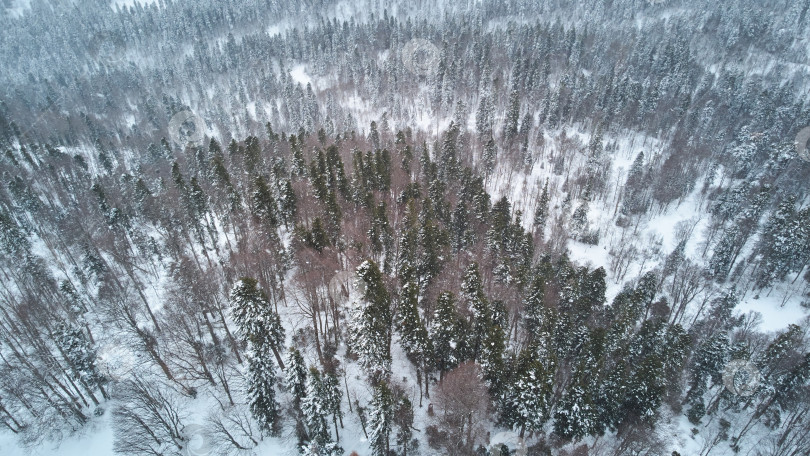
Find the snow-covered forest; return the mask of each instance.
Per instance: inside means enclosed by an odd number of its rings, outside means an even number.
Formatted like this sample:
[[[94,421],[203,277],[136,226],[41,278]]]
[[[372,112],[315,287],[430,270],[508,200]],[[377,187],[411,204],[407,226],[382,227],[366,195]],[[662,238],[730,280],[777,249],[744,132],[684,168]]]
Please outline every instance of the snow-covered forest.
[[[512,0],[502,1],[346,0],[0,0],[0,452],[4,455],[336,455],[797,456],[810,454],[810,24],[810,0]]]

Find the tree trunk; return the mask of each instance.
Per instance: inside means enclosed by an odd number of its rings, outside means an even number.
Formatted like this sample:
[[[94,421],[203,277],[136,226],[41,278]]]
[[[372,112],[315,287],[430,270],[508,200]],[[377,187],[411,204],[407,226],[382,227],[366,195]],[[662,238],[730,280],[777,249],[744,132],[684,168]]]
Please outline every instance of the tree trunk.
[[[278,348],[274,345],[270,346],[274,354],[278,364],[281,369],[281,370],[285,370],[285,366],[279,352]]]

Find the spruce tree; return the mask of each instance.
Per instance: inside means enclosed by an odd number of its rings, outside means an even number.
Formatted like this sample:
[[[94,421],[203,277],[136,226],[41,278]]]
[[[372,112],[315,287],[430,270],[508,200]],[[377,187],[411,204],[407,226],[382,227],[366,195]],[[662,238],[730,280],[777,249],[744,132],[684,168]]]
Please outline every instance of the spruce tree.
[[[239,194],[235,189],[231,181],[229,173],[224,163],[224,159],[221,153],[213,156],[211,163],[211,174],[218,189],[224,193],[227,201],[229,210],[233,212],[241,208],[241,198]]]
[[[338,428],[338,420],[343,427],[343,413],[341,405],[343,394],[338,378],[337,373],[333,372],[325,371],[322,377],[323,397],[324,406],[327,413],[331,414],[335,431],[336,440],[339,441],[340,439]]]
[[[427,198],[422,202],[422,209],[419,214],[419,229],[418,234],[420,249],[420,253],[417,262],[417,271],[419,278],[420,291],[423,292],[427,287],[440,272],[443,266],[443,258],[442,251],[443,247],[447,245],[447,236],[436,218],[433,208],[433,202]]]
[[[270,355],[269,344],[265,337],[260,336],[253,338],[249,344],[247,356],[248,363],[247,374],[249,405],[252,414],[259,424],[262,431],[275,435],[279,432],[281,413],[275,396],[276,368]]]
[[[397,327],[400,333],[402,347],[408,358],[417,369],[417,382],[421,387],[424,376],[425,385],[427,385],[427,377],[432,360],[433,348],[426,328],[418,310],[418,288],[413,282],[405,284],[402,291],[402,297],[398,309]]]
[[[483,159],[484,169],[484,173],[487,177],[491,175],[495,168],[497,156],[497,146],[493,137],[491,135],[484,145]]]
[[[392,261],[391,255],[391,251],[393,247],[393,232],[390,226],[387,213],[387,206],[384,202],[380,202],[372,212],[371,228],[368,233],[373,254],[382,256],[384,253],[383,264],[386,271],[390,270],[390,265]]]
[[[598,412],[592,397],[588,393],[588,387],[580,381],[575,380],[565,393],[556,408],[554,415],[554,419],[553,428],[555,433],[565,439],[578,441],[584,437],[593,433],[598,420]]]
[[[241,278],[234,286],[230,294],[231,313],[234,321],[237,325],[239,335],[248,342],[248,395],[250,399],[250,410],[264,431],[274,434],[278,432],[280,413],[275,396],[275,366],[270,355],[271,351],[275,356],[279,366],[284,367],[278,348],[284,344],[284,329],[277,314],[273,311],[263,291],[258,288],[256,280],[251,278]]]
[[[473,360],[478,360],[482,350],[482,345],[487,337],[492,323],[492,316],[489,303],[484,294],[482,281],[477,263],[471,263],[468,267],[463,279],[461,290],[467,306],[470,311],[471,319],[470,324],[472,332],[471,336],[472,340],[473,356]]]
[[[504,135],[507,140],[510,140],[516,137],[518,133],[518,129],[520,118],[520,97],[516,88],[513,88],[510,94],[508,109],[506,116],[504,128]]]
[[[492,136],[493,110],[491,97],[488,93],[484,93],[479,98],[479,104],[476,113],[476,130],[480,138],[490,137]]]
[[[302,403],[302,410],[307,425],[308,435],[311,441],[322,447],[332,442],[328,425],[326,420],[329,413],[327,403],[326,390],[321,372],[317,369],[312,367],[307,378],[306,389],[306,395]]]
[[[236,282],[230,293],[230,300],[232,317],[237,326],[239,334],[247,341],[261,343],[263,348],[270,348],[275,356],[280,367],[284,370],[284,364],[281,358],[280,349],[284,346],[285,332],[279,317],[270,304],[264,291],[258,287],[258,283],[254,278],[245,277]]]
[[[254,215],[268,231],[274,231],[278,224],[278,209],[271,190],[262,176],[258,176],[254,182],[255,189],[252,198],[252,210]]]
[[[388,385],[384,382],[379,382],[374,388],[374,393],[370,406],[369,427],[368,438],[373,456],[385,456],[389,455],[390,449],[390,434],[392,430],[393,417],[394,413],[394,397]]]
[[[534,216],[534,227],[535,233],[537,233],[541,240],[544,239],[544,234],[549,215],[549,205],[550,197],[548,191],[548,181],[546,181],[540,197],[538,200]]]
[[[733,226],[725,230],[719,241],[715,246],[712,256],[709,262],[709,272],[713,278],[719,282],[724,282],[730,272],[733,265],[734,257],[734,251],[737,247],[739,235],[739,227]]]
[[[297,199],[290,180],[289,179],[285,179],[282,184],[279,205],[279,212],[285,226],[288,227],[294,222],[297,211]]]
[[[64,356],[69,366],[73,378],[90,390],[98,388],[104,398],[108,397],[104,387],[107,380],[99,371],[96,365],[97,356],[91,342],[82,330],[67,322],[60,322],[55,329],[54,339],[60,351]]]
[[[305,158],[303,152],[303,145],[301,141],[304,138],[299,139],[294,135],[290,135],[289,140],[290,147],[292,154],[292,175],[296,177],[303,177],[307,174]]]
[[[435,355],[436,368],[440,371],[441,376],[458,365],[464,359],[465,343],[465,333],[461,318],[458,313],[454,295],[446,290],[439,295],[431,329],[431,337]]]
[[[291,347],[288,352],[285,376],[285,385],[287,389],[293,396],[293,404],[296,409],[300,410],[301,404],[306,395],[307,369],[303,358],[299,350]]]
[[[510,426],[518,429],[522,438],[526,430],[532,432],[541,432],[544,424],[549,418],[555,370],[553,363],[543,363],[538,358],[536,345],[520,352],[515,371],[510,382],[506,387],[501,402],[501,406],[507,417],[507,421]]]
[[[527,294],[524,305],[523,322],[527,340],[533,341],[546,323],[546,310],[544,302],[545,290],[545,278],[541,271],[536,270]]]
[[[451,225],[452,236],[451,245],[455,253],[458,253],[472,243],[472,233],[470,229],[469,213],[466,205],[463,201],[459,201],[452,215],[452,227]]]
[[[383,276],[375,262],[366,259],[356,270],[364,291],[362,299],[354,303],[351,311],[350,332],[350,339],[353,349],[360,355],[360,363],[372,376],[385,375],[390,371],[391,357],[390,347],[392,326],[392,321],[390,297],[383,281]]]
[[[407,204],[399,241],[398,256],[396,265],[399,277],[401,283],[408,283],[413,280],[418,280],[418,263],[417,259],[419,236],[418,223],[415,206],[415,202],[411,200]]]
[[[395,401],[393,415],[393,424],[397,429],[395,437],[396,446],[403,456],[407,456],[411,452],[415,452],[416,446],[413,437],[414,412],[412,403],[402,391],[398,391],[395,395]]]

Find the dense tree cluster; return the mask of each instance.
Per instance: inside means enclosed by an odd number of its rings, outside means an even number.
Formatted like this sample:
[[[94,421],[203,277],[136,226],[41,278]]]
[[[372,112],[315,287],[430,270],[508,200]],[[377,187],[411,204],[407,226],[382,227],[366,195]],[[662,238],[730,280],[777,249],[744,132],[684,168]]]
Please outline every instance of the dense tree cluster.
[[[338,21],[331,2],[310,2],[298,10],[271,0],[258,2],[164,1],[115,12],[104,2],[79,8],[36,0],[23,18],[0,17],[3,64],[0,114],[0,422],[29,445],[75,433],[111,409],[116,452],[123,454],[183,454],[197,425],[204,428],[217,455],[247,453],[267,439],[294,434],[301,455],[344,455],[343,429],[358,423],[373,455],[414,454],[422,444],[453,455],[485,452],[486,432],[497,427],[515,431],[543,455],[609,434],[612,453],[661,453],[655,431],[683,414],[701,436],[706,455],[723,441],[735,452],[766,432],[767,454],[790,455],[810,446],[810,354],[806,319],[771,334],[758,332],[756,314],[740,315],[735,309],[743,298],[781,292],[804,302],[810,291],[810,208],[804,183],[809,168],[787,138],[810,121],[810,107],[798,94],[808,82],[800,72],[786,82],[780,75],[785,62],[805,58],[809,3],[793,2],[785,15],[760,15],[766,5],[739,0],[736,9],[696,0],[665,22],[661,2],[589,1],[563,8],[554,2],[501,2],[473,9],[449,1],[434,18],[400,18],[375,1],[366,16]],[[166,127],[171,116],[192,106],[207,124],[204,144],[175,144]],[[706,218],[676,225],[673,246],[645,230],[648,223],[688,200]],[[436,43],[439,59],[426,75],[409,71],[398,53],[415,36]],[[724,383],[731,360],[747,361],[761,376],[749,396],[734,395]],[[42,31],[57,17],[82,23],[99,16],[88,50],[78,28],[60,27],[27,42],[19,38]],[[579,264],[571,260],[571,244],[606,251],[605,267]],[[294,20],[318,13],[308,26],[268,34],[267,18]],[[755,75],[730,62],[742,57],[778,63]],[[626,155],[627,139],[644,141],[643,151]],[[667,27],[660,40],[649,39],[655,27]],[[190,411],[206,403],[206,417]]]

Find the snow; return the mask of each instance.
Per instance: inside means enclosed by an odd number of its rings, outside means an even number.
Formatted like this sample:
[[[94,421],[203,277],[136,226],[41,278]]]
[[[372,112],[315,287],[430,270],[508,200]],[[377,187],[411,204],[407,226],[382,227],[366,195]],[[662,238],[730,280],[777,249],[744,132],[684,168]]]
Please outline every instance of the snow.
[[[797,324],[802,320],[808,318],[808,309],[801,307],[799,297],[795,296],[795,292],[787,295],[784,286],[778,286],[769,294],[758,296],[752,293],[747,294],[741,301],[735,309],[740,313],[756,312],[760,314],[762,318],[759,328],[762,331],[774,333],[782,330],[791,324]],[[783,304],[783,302],[787,297],[787,302]]]
[[[305,86],[312,83],[312,79],[305,71],[304,65],[296,65],[290,70],[290,74],[295,82],[299,83]],[[313,85],[313,91],[315,88],[313,83]]]
[[[600,245],[589,245],[572,240],[567,244],[572,261],[594,268],[603,266],[608,273],[608,302],[619,292],[624,282],[610,272],[610,244],[619,230],[614,223],[614,206],[621,194],[623,182],[636,154],[643,151],[647,160],[666,146],[661,139],[626,130],[614,137],[605,137],[604,144],[615,142],[607,202],[592,204],[588,216],[591,226],[602,230]],[[546,179],[558,190],[552,194],[551,215],[558,215],[564,194],[560,189],[567,176],[554,175],[545,157],[560,150],[558,131],[546,131],[546,145],[543,154],[526,173],[501,161],[492,178],[487,180],[487,189],[494,199],[507,195],[515,210],[523,211],[523,225],[530,229],[535,202]],[[652,236],[661,238],[663,254],[670,252],[676,245],[676,227],[685,222],[695,227],[685,250],[689,258],[702,263],[703,236],[708,220],[699,216],[704,211],[699,182],[696,190],[661,213],[657,213],[640,225],[637,239],[644,241]],[[111,454],[113,438],[109,418],[113,403],[107,403],[105,415],[94,419],[81,433],[66,438],[56,447],[46,445],[32,450],[19,448],[12,434],[0,432],[0,454],[11,456],[24,455],[50,455]],[[737,309],[738,313],[756,312],[761,315],[760,329],[770,332],[778,331],[807,317],[808,311],[800,306],[800,297],[788,292],[791,276],[786,283],[778,284],[769,293],[745,293]],[[340,430],[341,444],[346,450],[367,454],[369,447],[356,413],[349,413],[349,403],[358,400],[365,405],[371,398],[371,392],[359,363],[344,360],[348,393],[343,398],[345,428]],[[427,415],[428,398],[420,406],[413,365],[407,360],[399,344],[392,344],[394,380],[411,393],[417,429],[424,430],[432,421]],[[124,378],[140,363],[135,353],[118,340],[99,340],[99,366],[114,378]],[[668,433],[673,449],[685,455],[700,453],[704,439],[702,435],[693,436],[691,430],[695,426],[679,415],[661,423],[661,433]],[[451,118],[433,116],[426,102],[429,90],[421,85],[413,98],[410,113],[415,117],[406,124],[436,135],[447,129]],[[360,129],[364,129],[387,110],[355,91],[337,93],[337,101],[353,115]],[[320,75],[302,63],[297,63],[288,71],[293,81],[305,87],[309,83],[316,94],[337,83],[336,78]],[[290,303],[280,308],[289,341],[296,329],[309,327],[311,323],[292,302],[299,290],[289,290]],[[260,454],[297,454],[294,436],[288,433],[280,438],[265,438],[255,451]],[[144,293],[155,311],[166,301],[164,294],[170,281],[163,270],[157,279],[142,278],[147,285]],[[592,128],[582,125],[567,128],[568,138],[576,149],[573,170],[585,160],[582,152],[590,140]],[[350,1],[342,1],[329,8],[325,15],[339,18],[365,20],[365,15]],[[775,63],[768,55],[750,54],[743,65],[752,74],[768,74]],[[246,107],[250,117],[258,121],[270,116],[275,100],[266,102],[250,102]],[[100,171],[97,156],[91,148],[76,148],[63,151],[84,156],[93,172]],[[661,263],[663,257],[646,262],[644,269],[636,261],[625,276],[628,281]],[[211,405],[202,400],[193,402],[191,426],[200,423]],[[110,4],[113,9],[143,5],[158,5],[157,0],[113,0]],[[15,0],[6,11],[11,16],[22,16],[30,7],[30,0]],[[265,27],[268,34],[275,35],[290,30],[295,21],[283,20]],[[490,443],[515,443],[513,432],[497,432]],[[516,18],[502,17],[490,21],[489,28],[507,27]],[[787,62],[787,72],[809,72],[810,65]],[[45,245],[37,241],[33,245],[34,253],[45,258],[51,257]],[[475,106],[468,106],[467,128],[472,132],[475,127]],[[130,129],[137,127],[134,107],[125,117],[124,124]],[[392,50],[387,50],[378,56],[378,66],[398,55]],[[668,9],[659,17],[667,21],[679,15],[682,10]],[[650,26],[650,19],[640,14],[636,19],[639,30]],[[303,354],[309,365],[317,365],[317,359],[311,348]],[[224,249],[226,232],[218,221],[219,243]],[[137,155],[133,151],[122,151],[116,159],[121,161]],[[423,452],[428,451],[424,433],[417,433]],[[730,454],[725,443],[717,448],[717,454]],[[212,86],[208,91],[209,99],[215,99],[218,93]],[[352,287],[349,303],[357,300],[357,290]],[[719,70],[719,63],[708,67],[716,74]],[[334,293],[332,282],[326,292]],[[391,119],[392,127],[401,121]],[[148,233],[158,238],[160,233]],[[710,428],[700,431],[708,434]]]
[[[79,434],[67,437],[60,444],[46,443],[34,448],[23,448],[19,446],[14,435],[6,432],[0,432],[0,454],[7,456],[75,456],[98,455],[113,455],[113,433],[109,422],[110,414],[109,409],[102,417],[93,419]]]
[[[704,233],[709,221],[706,215],[704,196],[701,192],[702,181],[697,182],[693,191],[679,201],[674,201],[662,213],[653,208],[640,225],[635,239],[646,245],[650,239],[659,238],[662,242],[660,255],[643,264],[639,259],[631,265],[622,281],[610,269],[611,256],[609,252],[611,243],[619,238],[620,229],[615,224],[614,210],[617,198],[621,197],[622,185],[633,161],[639,152],[644,152],[646,163],[652,156],[666,148],[662,140],[636,132],[624,131],[614,136],[604,134],[603,145],[615,144],[615,151],[606,151],[613,163],[608,185],[608,200],[591,203],[588,215],[590,226],[600,230],[600,243],[594,247],[571,239],[568,243],[569,256],[575,263],[595,268],[604,267],[607,273],[607,299],[610,303],[626,281],[631,280],[662,264],[665,258],[677,245],[676,233],[680,225],[690,227],[692,234],[686,245],[686,256],[699,264],[705,264],[703,253],[705,245]],[[534,210],[543,186],[548,179],[552,197],[550,205],[552,219],[558,213],[565,195],[560,189],[566,177],[553,174],[551,164],[544,159],[560,149],[560,130],[545,132],[545,149],[528,172],[522,172],[500,161],[487,183],[487,190],[495,201],[502,196],[508,196],[514,210],[523,211],[523,226],[528,230],[532,229]],[[754,311],[761,315],[760,329],[767,332],[776,332],[810,315],[810,311],[800,305],[801,298],[788,284],[795,277],[789,277],[786,284],[777,284],[770,293],[761,295],[752,292],[744,293],[736,312],[743,314]],[[573,149],[583,151],[592,136],[584,126],[566,126],[566,137],[573,142]],[[695,298],[686,312],[687,316],[694,314],[705,293]],[[584,154],[571,164],[572,170],[584,163]],[[740,257],[744,257],[751,247],[751,241]]]

